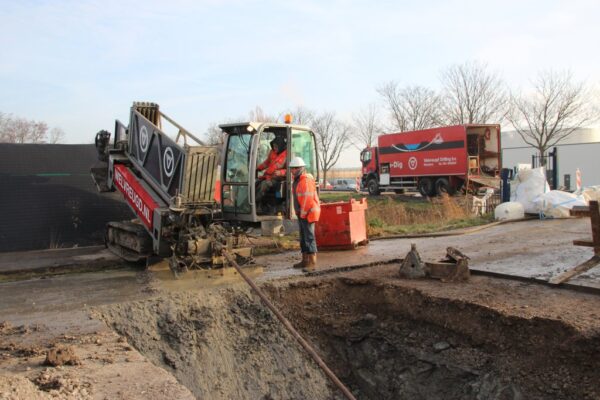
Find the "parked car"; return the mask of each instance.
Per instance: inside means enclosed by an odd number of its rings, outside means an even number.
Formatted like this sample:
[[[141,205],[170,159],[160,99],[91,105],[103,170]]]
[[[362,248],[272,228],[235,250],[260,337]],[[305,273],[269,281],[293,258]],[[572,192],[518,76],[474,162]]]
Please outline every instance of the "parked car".
[[[333,190],[333,185],[328,181],[323,182],[323,180],[320,180],[319,184],[319,188],[322,190]]]
[[[335,179],[334,182],[333,186],[333,190],[338,191],[354,191],[359,192],[360,188],[357,184],[356,179]]]

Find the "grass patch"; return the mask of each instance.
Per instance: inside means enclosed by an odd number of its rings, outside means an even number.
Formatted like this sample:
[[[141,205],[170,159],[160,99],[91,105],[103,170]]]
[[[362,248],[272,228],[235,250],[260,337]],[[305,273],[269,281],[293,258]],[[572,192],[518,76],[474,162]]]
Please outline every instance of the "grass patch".
[[[472,215],[468,206],[469,202],[462,196],[452,197],[448,196],[426,199],[419,197],[403,195],[368,196],[367,225],[368,235],[372,237],[403,234],[411,234],[430,233],[465,228],[486,224],[494,220],[490,214],[480,217]],[[344,193],[321,193],[322,202],[348,201],[350,198],[359,199],[367,195],[358,193],[342,192]]]
[[[322,202],[326,202],[347,201],[351,198],[358,199],[369,196],[364,193],[348,192],[320,192],[319,197]],[[384,196],[376,196],[375,199]],[[369,197],[370,202],[372,197]]]
[[[369,225],[368,229],[370,237],[384,237],[390,235],[396,235],[423,234],[441,232],[472,227],[486,224],[492,222],[493,219],[491,215],[487,215],[483,217],[476,217],[452,220],[442,224],[431,223],[404,225],[387,225],[379,228]]]

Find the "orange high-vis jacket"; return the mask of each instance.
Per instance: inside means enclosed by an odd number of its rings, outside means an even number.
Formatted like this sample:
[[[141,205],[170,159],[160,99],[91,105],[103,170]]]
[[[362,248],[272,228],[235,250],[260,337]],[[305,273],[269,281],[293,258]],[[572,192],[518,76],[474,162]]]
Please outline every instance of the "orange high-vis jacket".
[[[258,172],[267,169],[261,179],[270,179],[273,177],[286,177],[286,172],[285,165],[286,163],[287,151],[285,150],[278,154],[271,150],[266,160],[257,167]]]
[[[320,209],[320,202],[314,177],[307,173],[303,173],[298,177],[299,181],[295,187],[294,195],[296,198],[300,207],[300,215],[296,209],[296,213],[299,218],[306,219],[309,223],[316,222],[319,220],[321,210]]]

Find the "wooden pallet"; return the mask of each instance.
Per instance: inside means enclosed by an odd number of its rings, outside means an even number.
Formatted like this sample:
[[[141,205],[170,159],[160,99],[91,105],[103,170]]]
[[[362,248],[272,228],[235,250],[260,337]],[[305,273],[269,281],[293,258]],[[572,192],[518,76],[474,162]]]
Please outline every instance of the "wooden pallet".
[[[561,284],[591,269],[600,263],[600,211],[598,201],[590,201],[589,206],[585,207],[575,207],[569,212],[573,216],[585,216],[590,217],[592,232],[592,239],[582,239],[574,240],[573,244],[578,246],[593,247],[594,251],[593,257],[579,265],[556,276],[550,279],[549,283],[557,285]]]

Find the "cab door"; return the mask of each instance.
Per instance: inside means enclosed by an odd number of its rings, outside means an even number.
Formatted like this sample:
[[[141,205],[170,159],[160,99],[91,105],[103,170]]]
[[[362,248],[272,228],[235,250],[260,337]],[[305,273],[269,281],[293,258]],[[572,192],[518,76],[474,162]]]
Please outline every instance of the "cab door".
[[[304,161],[306,165],[306,172],[310,174],[315,178],[315,182],[319,182],[319,173],[316,140],[315,136],[311,131],[297,127],[291,126],[288,130],[288,148],[287,177],[286,182],[290,182],[287,186],[286,207],[287,213],[286,218],[292,219],[296,218],[293,208],[294,207],[292,190],[293,180],[289,166],[289,162],[295,157],[301,157]],[[317,191],[319,191],[319,187],[317,183]]]
[[[250,163],[254,134],[241,130],[237,130],[231,133],[227,132],[227,140],[223,149],[224,153],[222,158],[224,165],[222,166],[221,179],[221,196],[223,216],[227,219],[247,220],[251,220],[253,206],[252,202],[253,194],[251,190],[253,182],[251,178]]]
[[[258,166],[267,159],[271,149],[271,141],[278,135],[284,135],[287,139],[290,133],[283,127],[273,124],[263,124],[259,129],[255,137],[251,151],[250,166],[250,185],[252,213],[252,222],[275,219],[276,215],[259,214],[257,209],[258,205],[256,201],[256,194],[260,181],[260,176],[262,173],[257,170]],[[281,192],[277,191],[278,195],[285,194],[285,190]],[[287,146],[289,150],[289,140],[286,140]],[[289,155],[287,158],[286,166],[289,162]]]

